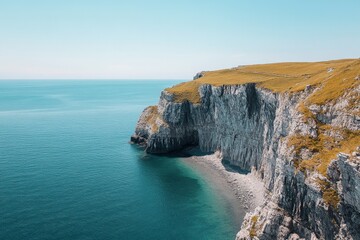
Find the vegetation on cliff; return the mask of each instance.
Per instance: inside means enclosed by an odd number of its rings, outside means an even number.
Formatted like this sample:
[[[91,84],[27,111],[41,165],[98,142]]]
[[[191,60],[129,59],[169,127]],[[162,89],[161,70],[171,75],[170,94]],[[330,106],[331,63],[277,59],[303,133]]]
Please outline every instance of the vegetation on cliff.
[[[148,113],[145,118],[144,121],[148,123],[151,128],[152,132],[157,132],[158,130],[158,124],[157,126],[156,121],[159,117],[158,108],[157,106],[149,106],[147,109]]]
[[[285,63],[279,63],[255,65],[241,66],[235,68],[222,70],[204,72],[201,77],[189,82],[182,83],[170,88],[167,88],[166,91],[173,94],[176,102],[189,101],[193,103],[200,103],[199,87],[204,84],[208,84],[216,86],[229,85],[238,85],[248,83],[256,83],[258,87],[265,88],[275,92],[296,92],[304,90],[308,86],[321,87],[321,89],[309,98],[309,102],[321,104],[340,96],[350,87],[354,86],[357,82],[356,77],[360,75],[360,59],[345,59],[343,60],[336,60],[330,61],[309,63],[305,62]]]

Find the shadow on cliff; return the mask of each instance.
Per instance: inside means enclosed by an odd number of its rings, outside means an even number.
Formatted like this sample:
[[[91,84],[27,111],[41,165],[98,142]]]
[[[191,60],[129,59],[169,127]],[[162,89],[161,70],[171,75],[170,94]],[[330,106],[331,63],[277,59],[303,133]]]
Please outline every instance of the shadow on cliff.
[[[231,164],[230,161],[223,159],[222,162],[222,164],[228,172],[232,172],[236,173],[245,174],[245,175],[251,172],[247,170],[245,170],[237,166]]]
[[[157,154],[149,154],[144,152],[144,155],[140,158],[143,160],[150,160],[152,155],[153,156],[160,156],[168,158],[180,158],[199,157],[214,154],[214,152],[205,152],[201,151],[199,147],[195,147],[191,146],[193,147],[188,147],[182,150],[170,152],[171,153]],[[229,172],[239,173],[242,174],[247,174],[251,172],[249,171],[241,168],[237,166],[231,164],[230,160],[223,159],[221,162],[225,169]],[[140,146],[132,145],[138,149],[145,149],[142,147],[138,147]]]

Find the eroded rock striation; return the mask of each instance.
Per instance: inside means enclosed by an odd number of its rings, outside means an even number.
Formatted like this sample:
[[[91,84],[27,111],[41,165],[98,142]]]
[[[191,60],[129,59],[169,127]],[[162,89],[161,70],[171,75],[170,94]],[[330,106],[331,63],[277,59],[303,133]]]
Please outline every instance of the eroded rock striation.
[[[320,104],[313,104],[309,99],[326,86],[322,85],[309,85],[298,91],[277,92],[263,87],[255,83],[236,84],[216,86],[210,84],[201,84],[197,89],[200,100],[195,102],[185,100],[179,101],[175,94],[167,89],[162,92],[158,105],[146,108],[140,118],[131,141],[143,145],[148,153],[165,153],[182,149],[190,145],[198,146],[205,152],[220,151],[223,157],[242,169],[255,172],[263,181],[269,193],[267,201],[246,216],[236,239],[360,239],[360,105],[360,83],[353,85],[338,97]]]

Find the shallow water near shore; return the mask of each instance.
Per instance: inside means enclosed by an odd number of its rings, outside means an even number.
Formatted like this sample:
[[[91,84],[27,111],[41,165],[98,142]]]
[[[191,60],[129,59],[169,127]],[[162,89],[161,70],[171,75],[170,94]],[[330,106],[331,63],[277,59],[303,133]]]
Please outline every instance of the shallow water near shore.
[[[214,189],[199,172],[178,158],[162,156],[146,155],[142,149],[128,143],[130,136],[133,132],[138,118],[145,107],[157,103],[161,90],[180,81],[0,81],[0,239],[158,239],[234,239],[236,233],[239,229],[239,221],[227,198]]]

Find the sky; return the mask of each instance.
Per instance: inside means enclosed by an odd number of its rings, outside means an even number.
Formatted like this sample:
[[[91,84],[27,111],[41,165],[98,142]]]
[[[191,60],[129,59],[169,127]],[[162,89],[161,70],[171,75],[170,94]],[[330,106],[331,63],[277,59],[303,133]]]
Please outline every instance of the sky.
[[[345,58],[360,58],[360,0],[208,0],[183,0],[179,1],[143,0],[0,0],[0,79],[191,79],[197,71],[227,68],[249,64],[294,61],[316,61]]]

